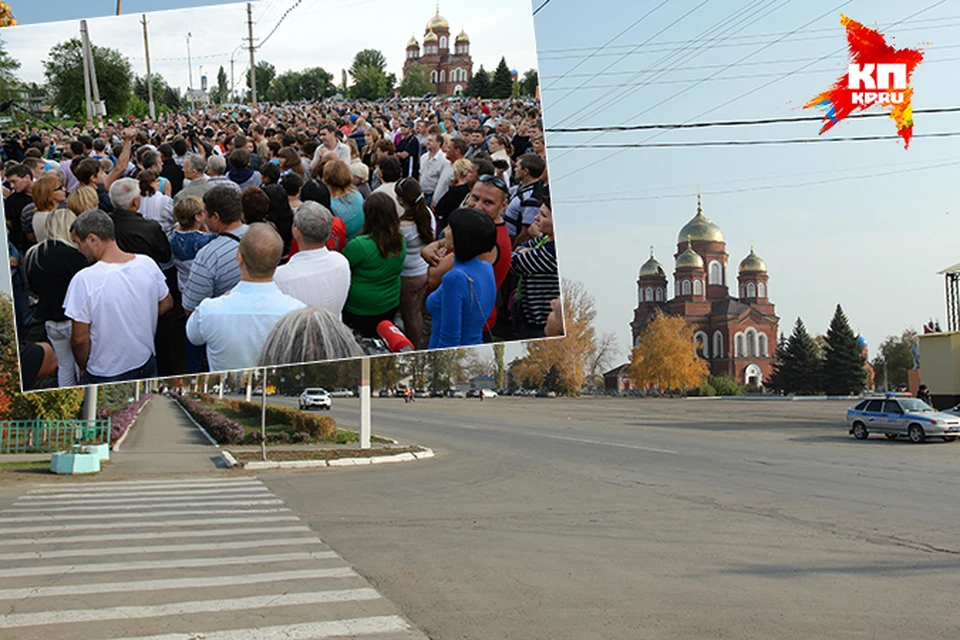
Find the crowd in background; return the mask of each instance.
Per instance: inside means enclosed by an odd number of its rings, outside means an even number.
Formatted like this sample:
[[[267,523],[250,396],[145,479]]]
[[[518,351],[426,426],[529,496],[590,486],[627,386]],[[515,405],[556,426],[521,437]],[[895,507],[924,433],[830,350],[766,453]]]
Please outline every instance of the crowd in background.
[[[353,357],[385,344],[390,350],[450,347],[543,336],[560,291],[541,115],[537,104],[518,101],[437,100],[349,101],[266,105],[253,109],[168,114],[156,120],[102,123],[67,132],[36,129],[5,133],[3,175],[4,205],[24,387],[29,388],[57,368],[55,386],[60,386]]]

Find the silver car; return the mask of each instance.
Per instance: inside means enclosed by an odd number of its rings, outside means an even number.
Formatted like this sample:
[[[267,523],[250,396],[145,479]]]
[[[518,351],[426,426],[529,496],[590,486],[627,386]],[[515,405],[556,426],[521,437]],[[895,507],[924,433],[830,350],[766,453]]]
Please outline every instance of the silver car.
[[[332,405],[332,401],[330,396],[327,391],[321,388],[308,388],[303,391],[299,397],[299,407],[301,411],[311,409],[315,407],[326,410],[330,410]]]
[[[881,433],[891,440],[905,435],[912,443],[922,443],[929,437],[940,437],[947,442],[955,441],[960,434],[960,417],[937,411],[922,401],[915,398],[889,394],[883,397],[866,398],[847,411],[846,421],[851,435],[860,440],[867,439],[872,432]]]

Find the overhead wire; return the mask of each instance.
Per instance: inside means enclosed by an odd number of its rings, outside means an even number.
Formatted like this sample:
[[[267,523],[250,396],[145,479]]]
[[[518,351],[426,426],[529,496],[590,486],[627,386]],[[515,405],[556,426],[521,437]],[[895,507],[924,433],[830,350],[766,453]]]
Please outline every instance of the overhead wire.
[[[552,1],[550,0],[544,0],[544,2],[538,7],[533,11],[532,15],[535,16]]]
[[[755,146],[797,144],[810,144],[896,140],[900,139],[900,135],[873,135],[852,137],[773,139],[709,141],[681,142],[664,142],[610,143],[567,145],[551,145],[550,149],[620,149],[618,150],[641,148],[687,148],[737,146]],[[960,131],[914,134],[911,139],[924,138],[943,138],[960,136]]]

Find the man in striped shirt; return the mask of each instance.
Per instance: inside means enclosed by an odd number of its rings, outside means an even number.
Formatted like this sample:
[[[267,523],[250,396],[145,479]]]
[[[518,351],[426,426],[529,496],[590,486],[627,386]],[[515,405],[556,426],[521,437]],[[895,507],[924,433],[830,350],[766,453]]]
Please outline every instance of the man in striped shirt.
[[[240,270],[237,261],[237,252],[240,239],[248,227],[242,223],[242,204],[239,192],[225,186],[216,186],[208,191],[203,198],[206,211],[201,220],[211,232],[217,233],[218,237],[200,249],[192,264],[186,288],[182,293],[182,305],[188,315],[192,313],[204,299],[218,297],[230,291],[240,280]]]

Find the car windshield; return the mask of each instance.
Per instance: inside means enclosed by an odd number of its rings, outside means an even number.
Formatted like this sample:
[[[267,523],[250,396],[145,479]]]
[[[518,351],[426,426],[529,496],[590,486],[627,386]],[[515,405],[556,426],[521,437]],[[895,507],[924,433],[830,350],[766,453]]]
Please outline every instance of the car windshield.
[[[304,392],[308,395],[322,395],[326,393],[326,391],[322,389],[308,389]]]
[[[905,411],[918,412],[932,412],[934,409],[921,400],[914,398],[903,398],[898,400]]]

